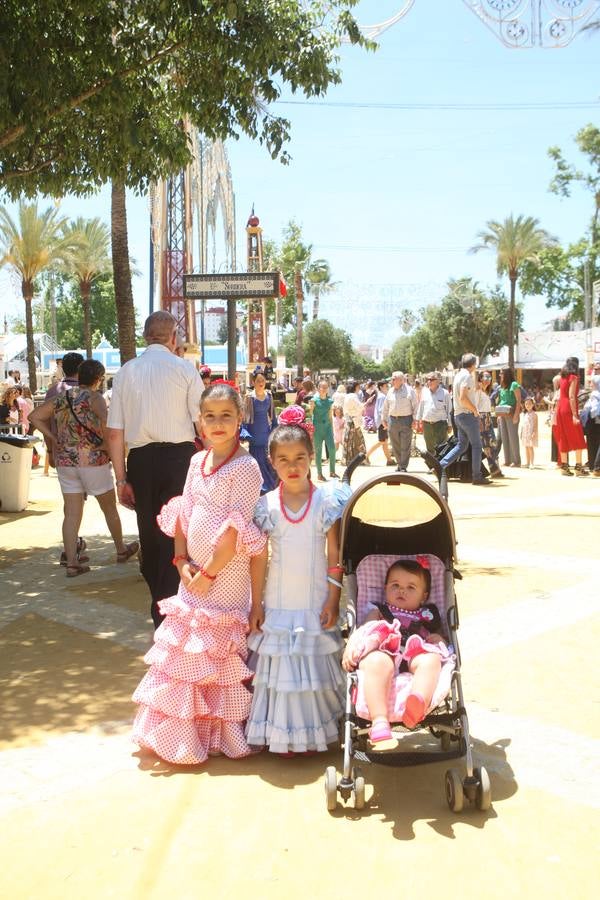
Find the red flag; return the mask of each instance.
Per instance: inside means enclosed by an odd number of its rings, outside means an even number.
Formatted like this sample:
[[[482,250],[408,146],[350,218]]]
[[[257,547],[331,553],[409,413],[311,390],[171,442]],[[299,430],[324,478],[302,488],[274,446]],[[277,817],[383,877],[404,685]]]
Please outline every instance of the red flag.
[[[280,272],[279,279],[279,293],[281,297],[287,297],[287,285],[283,277]]]

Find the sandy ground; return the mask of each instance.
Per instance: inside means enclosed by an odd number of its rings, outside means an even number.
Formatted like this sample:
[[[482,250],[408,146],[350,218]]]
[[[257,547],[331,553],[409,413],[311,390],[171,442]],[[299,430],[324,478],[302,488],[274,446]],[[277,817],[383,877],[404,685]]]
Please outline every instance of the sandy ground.
[[[138,751],[130,742],[131,693],[144,671],[142,656],[152,640],[148,595],[135,562],[117,566],[112,544],[95,501],[88,501],[81,532],[88,539],[93,572],[68,582],[59,566],[61,501],[57,477],[32,473],[30,502],[25,513],[0,515],[0,709],[0,813],[3,836],[0,871],[0,896],[14,900],[25,898],[198,898],[210,895],[252,898],[343,897],[353,888],[361,894],[421,892],[424,896],[586,898],[597,895],[600,810],[598,682],[595,647],[600,634],[598,575],[600,479],[565,479],[550,464],[544,425],[536,470],[506,470],[506,479],[486,489],[451,483],[451,501],[458,542],[460,630],[464,687],[475,757],[490,771],[494,799],[491,811],[449,812],[443,793],[444,763],[405,769],[366,766],[368,805],[361,813],[340,803],[335,813],[326,812],[322,780],[326,764],[341,766],[339,750],[306,759],[283,760],[264,754],[241,761],[215,759],[197,769],[176,768]],[[135,515],[123,509],[124,530],[132,539],[136,534]],[[360,469],[355,483],[385,471],[374,466]],[[410,470],[429,478],[421,461],[412,459]]]

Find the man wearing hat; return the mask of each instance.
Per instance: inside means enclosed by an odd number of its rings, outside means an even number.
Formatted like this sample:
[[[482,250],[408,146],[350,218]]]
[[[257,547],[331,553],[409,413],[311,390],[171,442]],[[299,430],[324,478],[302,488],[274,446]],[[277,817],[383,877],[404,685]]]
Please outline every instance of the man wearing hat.
[[[437,445],[442,443],[446,440],[449,426],[451,422],[450,411],[450,395],[441,382],[441,373],[435,370],[426,376],[426,386],[422,389],[420,402],[416,414],[416,420],[422,422],[423,428],[423,434],[428,452],[433,454]]]

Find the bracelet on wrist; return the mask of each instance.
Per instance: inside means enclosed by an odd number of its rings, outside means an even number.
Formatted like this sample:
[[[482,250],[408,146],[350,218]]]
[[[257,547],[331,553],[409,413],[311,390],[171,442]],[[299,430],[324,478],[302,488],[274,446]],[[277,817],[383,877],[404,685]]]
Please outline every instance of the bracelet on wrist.
[[[340,589],[344,586],[343,585],[342,582],[335,579],[328,575],[327,578],[328,583],[329,583],[335,586]]]
[[[199,566],[198,572],[201,576],[207,578],[209,581],[213,582],[217,579],[217,575],[212,575],[208,573],[205,568],[201,566],[200,568]]]
[[[342,565],[337,565],[326,568],[328,573],[336,572],[340,572],[344,573],[345,569]]]
[[[171,562],[175,566],[177,566],[178,562],[183,561],[188,561],[188,557],[184,554],[180,554],[173,557]]]
[[[128,479],[120,479],[116,480],[116,485],[117,487],[126,485],[128,483],[127,480]]]

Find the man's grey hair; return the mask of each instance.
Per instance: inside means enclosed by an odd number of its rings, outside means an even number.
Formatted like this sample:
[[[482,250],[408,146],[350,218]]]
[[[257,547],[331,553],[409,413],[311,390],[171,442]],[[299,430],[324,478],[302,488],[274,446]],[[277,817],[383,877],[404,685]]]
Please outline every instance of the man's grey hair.
[[[167,344],[171,339],[176,327],[176,321],[172,314],[165,310],[159,310],[148,316],[145,322],[143,335],[148,344],[154,343]]]
[[[462,357],[461,362],[461,366],[466,369],[470,368],[477,364],[477,358],[474,354],[470,353],[465,353]]]
[[[400,371],[393,371],[391,376],[392,378],[396,378],[399,377],[404,379],[405,377],[404,373]]]

